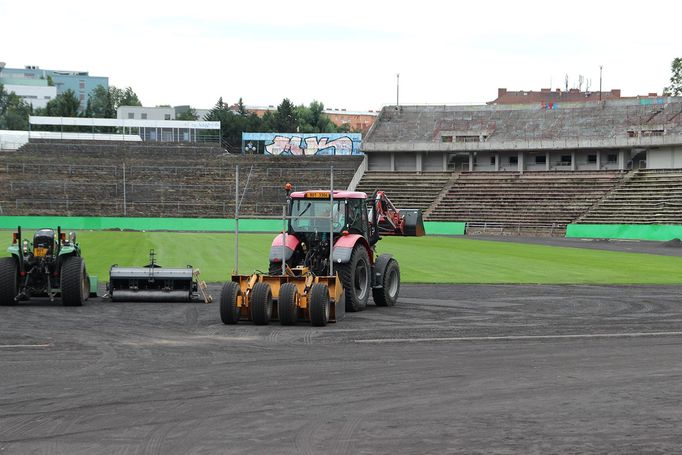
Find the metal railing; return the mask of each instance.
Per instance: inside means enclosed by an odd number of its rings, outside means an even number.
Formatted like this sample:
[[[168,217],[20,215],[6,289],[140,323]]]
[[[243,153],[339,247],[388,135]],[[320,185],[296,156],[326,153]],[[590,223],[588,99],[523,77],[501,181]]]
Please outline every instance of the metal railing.
[[[548,233],[550,236],[562,234],[566,227],[566,223],[534,223],[512,222],[499,222],[482,221],[478,222],[466,222],[465,231],[468,235],[474,232],[497,234],[519,235],[522,233],[532,232],[537,233]]]

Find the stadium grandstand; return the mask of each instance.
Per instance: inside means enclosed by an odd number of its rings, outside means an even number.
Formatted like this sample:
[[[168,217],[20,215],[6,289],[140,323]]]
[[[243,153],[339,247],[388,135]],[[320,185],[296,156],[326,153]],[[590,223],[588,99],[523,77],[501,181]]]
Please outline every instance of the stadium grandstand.
[[[649,96],[590,102],[460,106],[389,106],[384,108],[363,142],[363,151],[366,155],[365,172],[357,188],[367,191],[374,187],[394,189],[390,194],[404,206],[408,202],[424,209],[427,220],[468,222],[468,233],[481,229],[488,232],[531,230],[562,234],[569,223],[620,223],[626,221],[641,224],[682,222],[674,213],[680,192],[676,179],[682,178],[682,155],[682,98]]]
[[[291,181],[295,188],[319,187],[329,188],[332,167],[336,183],[341,187],[349,186],[362,160],[363,156],[307,156],[303,158],[287,156],[267,156],[231,154],[217,144],[186,142],[145,142],[78,140],[32,139],[14,151],[0,151],[0,215],[43,215],[230,218],[234,216],[236,181],[236,167],[240,166],[239,194],[241,215],[281,215],[285,199],[284,184]]]

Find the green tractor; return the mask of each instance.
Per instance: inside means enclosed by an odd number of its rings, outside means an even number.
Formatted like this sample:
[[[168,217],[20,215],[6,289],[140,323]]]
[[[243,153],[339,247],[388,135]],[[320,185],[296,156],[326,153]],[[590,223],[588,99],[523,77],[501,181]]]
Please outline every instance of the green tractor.
[[[8,250],[12,257],[0,258],[0,306],[13,305],[22,300],[28,300],[32,296],[48,296],[51,302],[60,293],[63,306],[82,306],[92,293],[96,296],[97,288],[97,280],[88,276],[79,245],[74,232],[70,232],[68,238],[58,226],[56,234],[53,229],[41,229],[36,231],[32,242],[27,239],[22,239],[21,227],[18,227],[17,232],[13,233],[13,240]]]

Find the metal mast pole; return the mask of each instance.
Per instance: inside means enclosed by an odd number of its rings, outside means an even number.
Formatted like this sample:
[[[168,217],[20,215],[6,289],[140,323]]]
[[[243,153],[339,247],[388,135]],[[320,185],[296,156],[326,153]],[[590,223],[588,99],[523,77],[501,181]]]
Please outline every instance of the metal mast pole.
[[[238,250],[239,216],[239,206],[238,208],[239,200],[239,165],[235,165],[235,208],[234,212],[235,220],[234,245],[234,252],[235,262],[234,273],[237,274],[239,273],[239,255]]]
[[[329,222],[330,232],[329,243],[330,247],[329,254],[329,275],[333,276],[334,273],[333,268],[333,221],[334,199],[333,195],[334,187],[333,166],[331,166],[330,171],[330,215]]]
[[[127,212],[126,185],[126,171],[125,162],[123,162],[123,212],[124,216],[127,216]]]

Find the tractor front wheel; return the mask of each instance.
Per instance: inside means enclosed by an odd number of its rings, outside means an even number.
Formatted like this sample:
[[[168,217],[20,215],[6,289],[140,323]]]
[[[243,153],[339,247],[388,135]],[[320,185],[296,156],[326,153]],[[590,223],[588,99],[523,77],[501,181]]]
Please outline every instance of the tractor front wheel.
[[[273,305],[272,291],[269,283],[259,282],[255,283],[251,291],[250,302],[251,317],[255,325],[267,325],[270,321],[272,317]]]
[[[283,325],[292,325],[296,324],[298,316],[298,307],[297,303],[298,291],[296,285],[293,283],[285,283],[280,288],[278,300],[278,311],[280,323]]]
[[[15,297],[18,295],[18,272],[17,261],[12,257],[6,257],[4,258],[0,258],[0,305],[4,306],[15,305],[16,303]]]
[[[365,247],[357,244],[354,248],[349,262],[345,264],[340,264],[336,266],[341,281],[345,292],[345,303],[346,311],[355,312],[365,310],[370,293],[371,283],[371,271],[368,253]]]
[[[237,304],[238,298],[241,294],[241,289],[238,283],[233,281],[229,281],[224,284],[221,292],[220,301],[220,315],[221,319],[224,324],[235,324],[239,322],[240,316],[240,309]]]
[[[322,283],[314,283],[310,290],[309,303],[309,309],[310,319],[313,326],[326,326],[330,317],[330,302],[328,286]]]
[[[395,259],[390,259],[385,268],[379,282],[381,287],[372,289],[373,299],[377,306],[394,306],[398,298],[400,287],[400,271],[398,263]]]
[[[72,256],[65,259],[64,264],[62,265],[60,274],[61,280],[61,292],[62,302],[64,306],[82,306],[85,302],[87,293],[89,292],[89,281],[85,269],[85,265],[83,259],[77,256]]]

